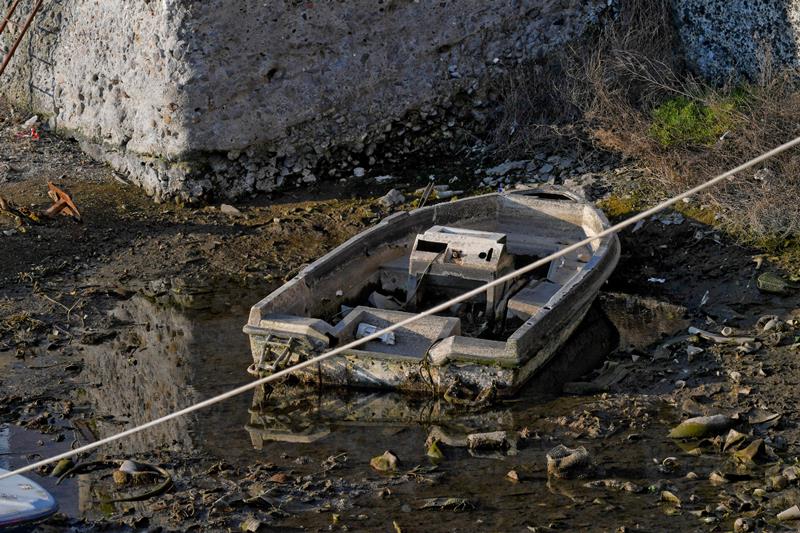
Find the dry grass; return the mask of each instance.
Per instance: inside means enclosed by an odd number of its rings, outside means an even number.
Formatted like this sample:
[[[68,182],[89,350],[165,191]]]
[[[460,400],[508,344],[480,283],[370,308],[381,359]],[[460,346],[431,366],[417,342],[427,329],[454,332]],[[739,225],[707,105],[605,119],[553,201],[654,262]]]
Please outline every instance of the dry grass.
[[[666,195],[692,186],[739,164],[800,134],[800,93],[798,72],[773,69],[765,56],[760,80],[715,88],[692,76],[684,66],[672,21],[669,0],[623,0],[615,19],[589,38],[544,64],[527,66],[501,84],[501,93],[506,99],[506,117],[500,125],[495,141],[516,155],[530,151],[545,138],[572,141],[578,137],[597,148],[614,151],[634,159],[649,170],[650,186]],[[772,160],[764,167],[748,172],[704,195],[699,202],[718,215],[718,223],[742,240],[753,242],[777,242],[800,235],[800,187],[800,159],[795,152]]]

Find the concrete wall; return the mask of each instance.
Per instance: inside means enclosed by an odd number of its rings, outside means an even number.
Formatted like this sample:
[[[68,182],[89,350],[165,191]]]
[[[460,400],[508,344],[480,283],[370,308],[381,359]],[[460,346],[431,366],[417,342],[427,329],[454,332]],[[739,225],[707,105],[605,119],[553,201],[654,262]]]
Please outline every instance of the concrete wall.
[[[210,193],[229,197],[312,182],[318,179],[351,176],[353,167],[373,168],[385,162],[396,163],[432,144],[459,144],[466,125],[482,124],[489,109],[482,82],[524,59],[539,57],[581,35],[616,3],[609,0],[163,0],[45,0],[46,7],[0,85],[0,92],[50,118],[53,128],[76,137],[91,155],[109,162],[158,199],[173,198],[190,201]],[[689,61],[702,73],[717,80],[733,73],[755,74],[765,49],[779,62],[796,64],[799,0],[756,2],[748,0],[672,0]],[[33,0],[24,0],[20,12],[24,14]]]
[[[228,196],[315,181],[329,174],[351,175],[353,166],[369,166],[414,151],[425,138],[448,138],[461,122],[476,119],[485,103],[477,90],[481,80],[523,58],[544,54],[582,33],[607,6],[608,0],[349,0],[343,1],[237,0],[50,0],[40,23],[51,27],[52,33],[35,31],[19,52],[0,90],[52,117],[53,125],[79,138],[92,155],[109,161],[155,197],[191,199],[212,191]],[[34,82],[54,89],[50,95],[30,87]]]
[[[742,76],[757,80],[764,65],[800,67],[797,39],[800,34],[800,0],[673,0],[676,22],[689,62],[700,74],[714,81],[722,82]]]

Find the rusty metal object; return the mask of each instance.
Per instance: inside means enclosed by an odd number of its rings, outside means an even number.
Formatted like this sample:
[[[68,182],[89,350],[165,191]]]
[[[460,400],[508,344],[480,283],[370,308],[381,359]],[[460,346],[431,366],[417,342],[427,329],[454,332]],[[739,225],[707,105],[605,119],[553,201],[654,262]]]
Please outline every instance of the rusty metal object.
[[[41,8],[44,0],[38,0],[34,6],[32,11],[28,17],[12,46],[6,55],[0,68],[0,77],[3,74],[31,25],[35,17]],[[14,4],[8,16],[4,21],[3,30],[8,23],[8,18],[16,8],[16,4]]]
[[[54,203],[44,214],[49,217],[53,217],[60,213],[62,215],[71,217],[79,222],[82,221],[81,214],[69,195],[64,191],[51,182],[48,182],[49,191],[48,192],[48,196],[52,199]]]

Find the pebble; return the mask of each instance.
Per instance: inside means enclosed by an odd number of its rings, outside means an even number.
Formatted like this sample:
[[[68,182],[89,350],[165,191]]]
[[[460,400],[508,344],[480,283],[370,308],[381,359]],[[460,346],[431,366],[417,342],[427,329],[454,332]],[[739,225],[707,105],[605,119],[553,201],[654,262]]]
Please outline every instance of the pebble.
[[[234,216],[238,216],[242,214],[240,210],[239,210],[233,206],[228,204],[221,204],[220,209],[221,212],[228,215]]]
[[[387,194],[380,198],[380,203],[387,207],[393,207],[401,204],[405,202],[405,197],[399,190],[395,189],[391,189]]]
[[[357,167],[353,169],[353,175],[358,178],[364,177],[366,174],[366,170],[362,167]]]

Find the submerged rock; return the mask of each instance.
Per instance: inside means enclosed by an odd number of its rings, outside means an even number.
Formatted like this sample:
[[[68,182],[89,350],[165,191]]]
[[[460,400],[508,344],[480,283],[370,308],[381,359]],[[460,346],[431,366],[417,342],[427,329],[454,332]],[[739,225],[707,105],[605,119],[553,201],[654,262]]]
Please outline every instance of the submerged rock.
[[[387,473],[394,472],[397,470],[398,458],[389,451],[385,451],[383,455],[372,458],[370,462],[371,467],[380,472]]]

